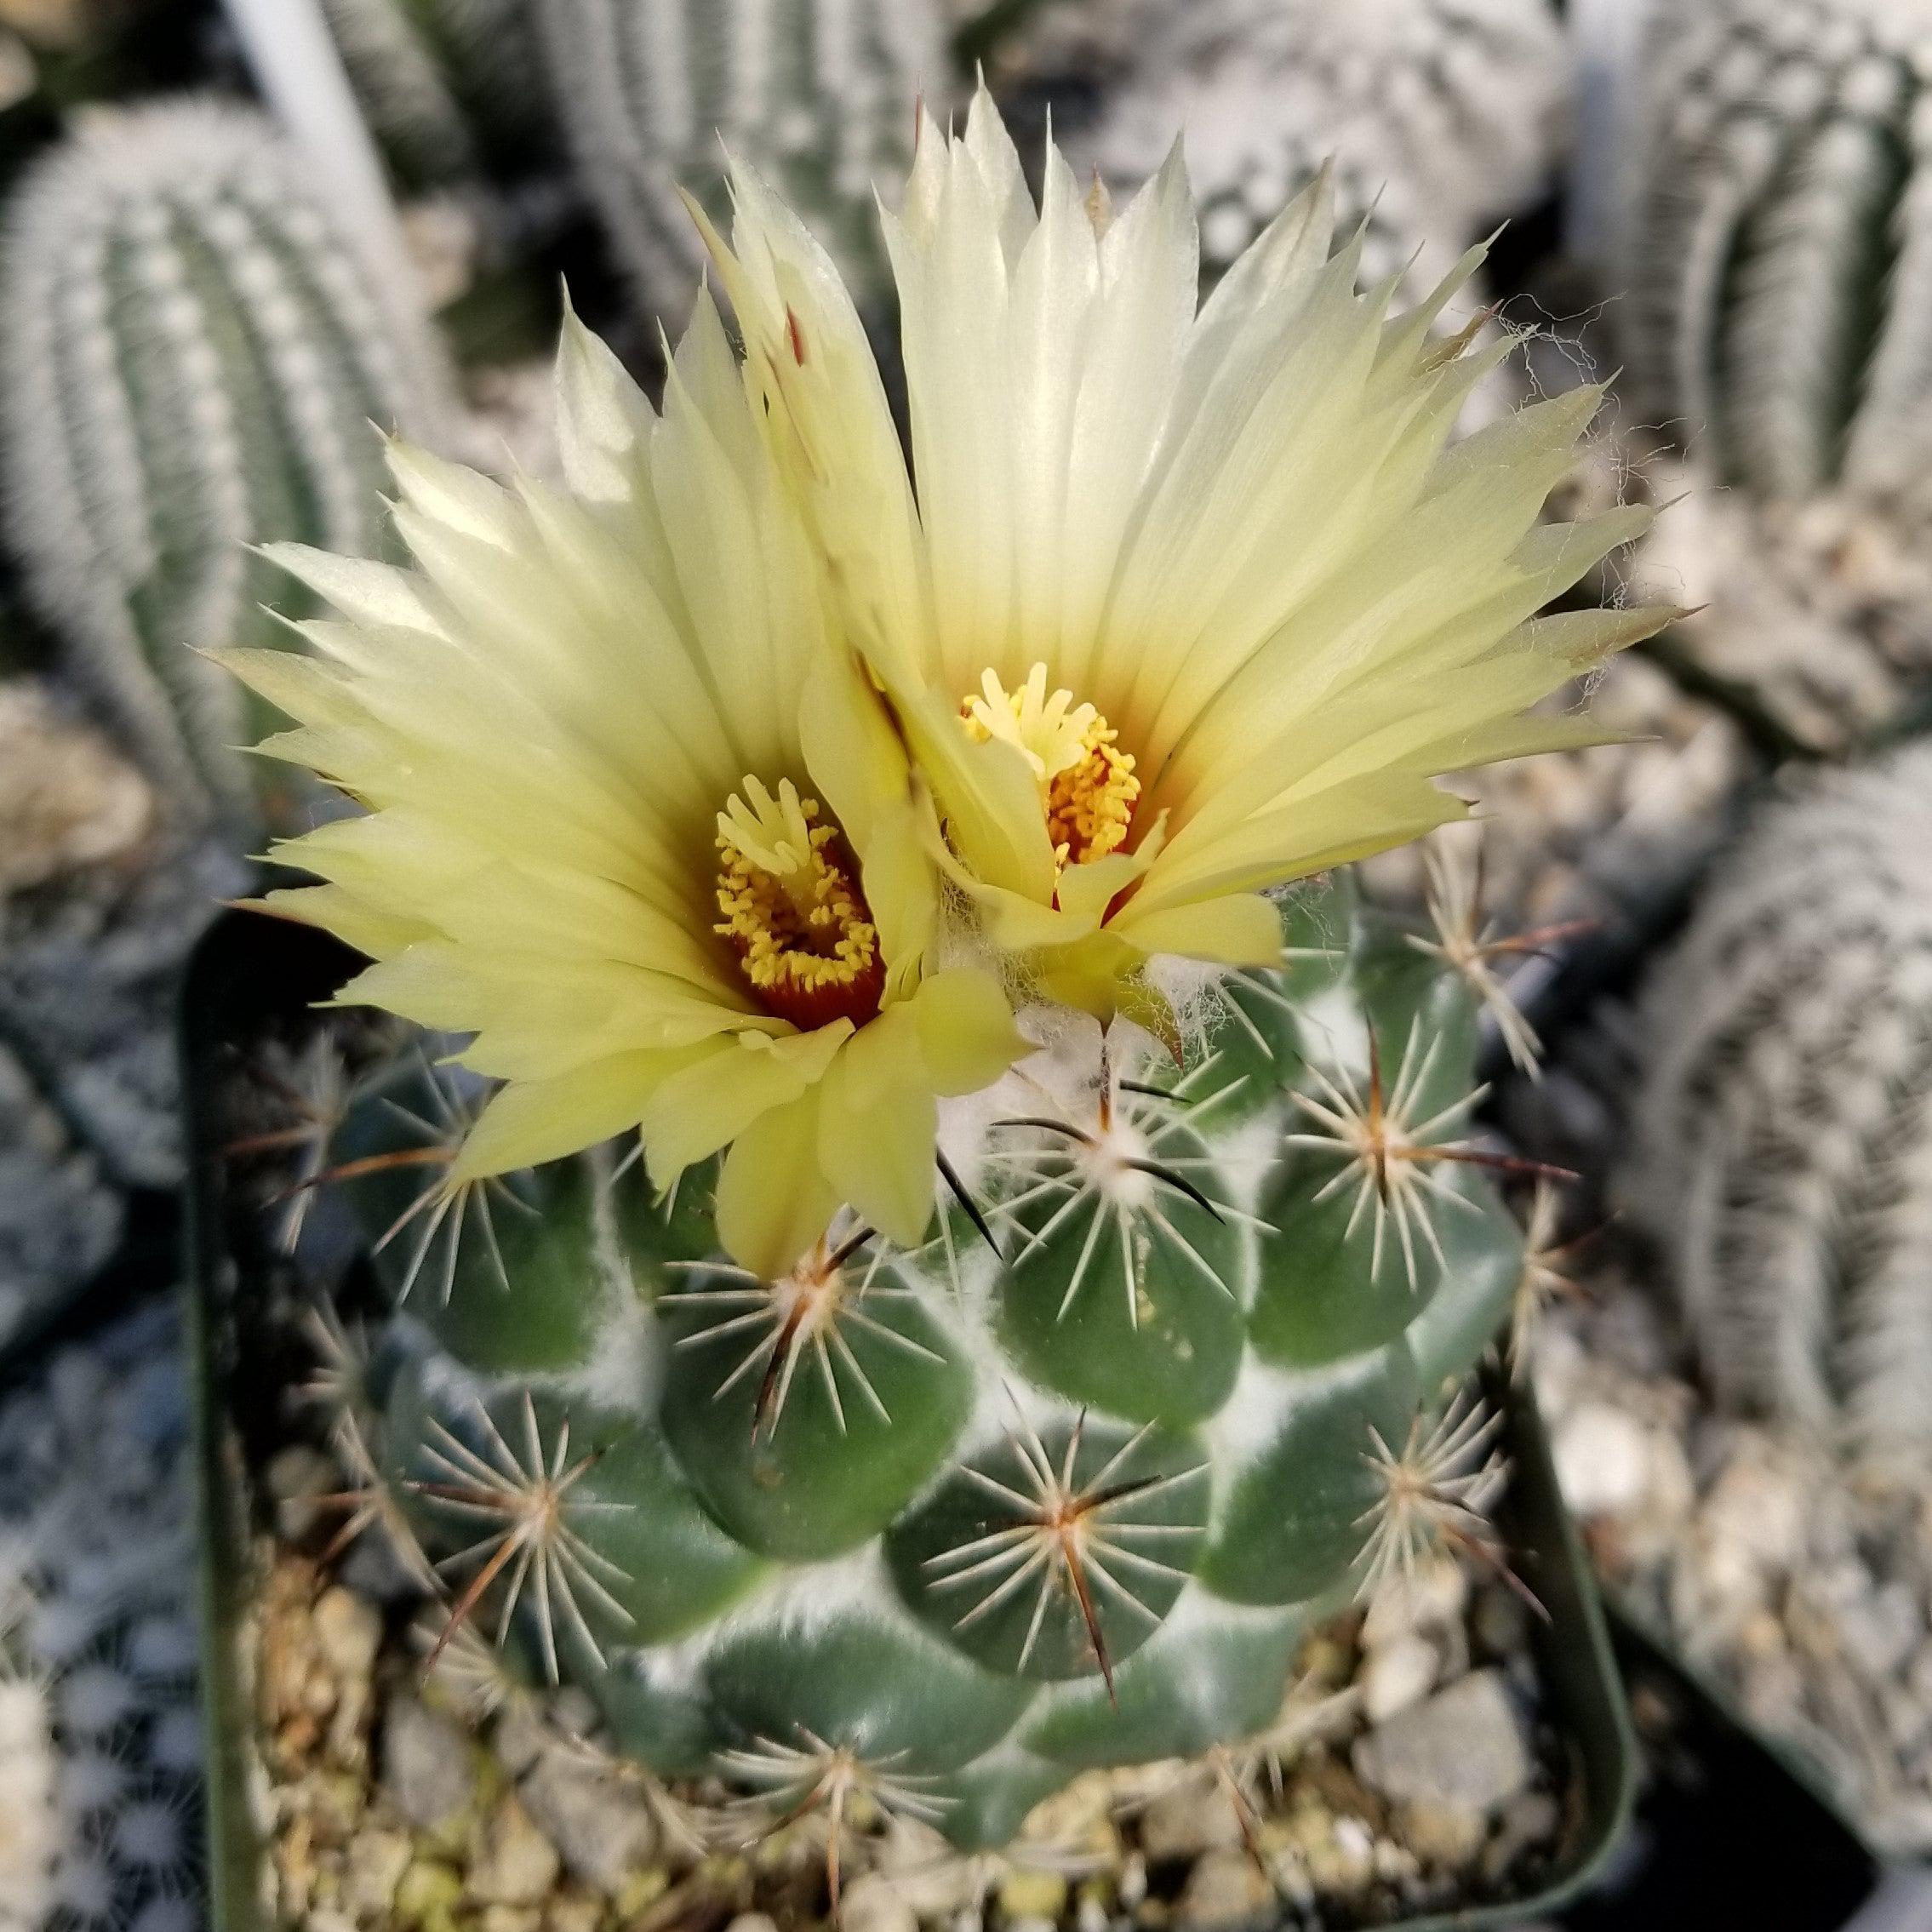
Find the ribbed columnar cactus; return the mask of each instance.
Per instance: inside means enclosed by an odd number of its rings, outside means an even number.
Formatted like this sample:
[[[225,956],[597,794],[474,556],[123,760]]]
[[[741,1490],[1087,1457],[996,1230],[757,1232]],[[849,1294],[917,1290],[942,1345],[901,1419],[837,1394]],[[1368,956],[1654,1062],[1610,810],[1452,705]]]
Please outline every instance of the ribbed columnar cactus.
[[[1878,1455],[1932,1445],[1932,1281],[1925,1266],[1932,1207],[1932,753],[1917,750],[1875,769],[1832,775],[1799,798],[1771,806],[1721,867],[1685,941],[1659,973],[1646,1004],[1648,1069],[1631,1139],[1637,1159],[1627,1182],[1637,1209],[1661,1244],[1706,1370],[1722,1397]]]
[[[1632,291],[1620,314],[1638,405],[1700,441],[1723,478],[1770,498],[1802,498],[1834,483],[1883,495],[1909,489],[1922,478],[1932,425],[1932,332],[1924,321],[1932,286],[1932,178],[1925,167],[1932,118],[1926,100],[1932,13],[1915,0],[1708,0],[1698,6],[1657,6],[1640,66],[1639,99],[1621,135],[1636,180],[1622,222],[1621,282]]]
[[[488,171],[494,163],[527,154],[541,145],[549,117],[530,0],[324,0],[324,11],[364,114],[400,179],[410,185],[431,184]]]
[[[858,288],[876,296],[886,276],[872,186],[899,180],[913,151],[917,100],[943,111],[951,83],[939,0],[536,0],[559,119],[619,260],[650,309],[681,321],[704,264],[704,247],[678,193],[683,187],[722,220],[727,209],[725,146],[760,169],[803,215]]]
[[[272,717],[196,654],[200,648],[286,639],[260,607],[287,582],[250,554],[249,544],[296,537],[368,555],[384,540],[381,452],[370,423],[430,429],[431,350],[334,227],[306,166],[255,114],[197,102],[139,110],[75,135],[43,162],[15,197],[0,247],[0,464],[7,533],[37,603],[86,679],[187,810],[249,811],[255,779],[231,748],[261,736]]]
[[[1224,269],[1327,158],[1338,163],[1344,215],[1375,211],[1393,272],[1423,243],[1434,243],[1424,272],[1438,271],[1472,238],[1478,225],[1530,203],[1548,180],[1565,110],[1568,69],[1560,25],[1546,0],[1380,0],[1374,5],[1335,6],[1327,0],[1140,0],[1129,67],[1091,139],[1092,156],[1111,183],[1136,183],[1156,172],[1178,127],[1185,128],[1190,164],[1202,200],[1203,258],[1210,270]]]
[[[625,1747],[660,1773],[713,1771],[794,1804],[837,1809],[855,1791],[935,1823],[962,1844],[1003,1843],[1033,1803],[1085,1767],[1194,1753],[1269,1723],[1310,1614],[1404,1566],[1429,1540],[1435,1471],[1423,1419],[1494,1334],[1519,1286],[1523,1244],[1469,1146],[1474,988],[1456,969],[1331,889],[1295,903],[1279,969],[1208,983],[1193,1002],[1198,1043],[1181,1071],[1159,1053],[1088,1078],[1092,1054],[1044,1052],[974,1110],[978,1130],[948,1136],[963,1193],[916,1252],[895,1251],[850,1221],[783,1280],[760,1280],[719,1255],[704,1176],[654,1202],[639,1163],[609,1151],[444,1192],[436,1176],[485,1095],[414,1046],[348,1100],[330,1151],[398,1310],[366,1372],[339,1365],[369,1475],[441,1565],[463,1620],[516,1630],[531,1669],[588,1687]]]

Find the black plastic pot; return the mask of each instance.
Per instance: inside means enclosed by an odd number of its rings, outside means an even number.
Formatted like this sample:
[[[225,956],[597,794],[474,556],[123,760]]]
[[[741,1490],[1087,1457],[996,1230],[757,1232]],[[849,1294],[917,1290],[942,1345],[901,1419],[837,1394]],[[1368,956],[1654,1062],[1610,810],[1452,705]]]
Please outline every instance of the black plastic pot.
[[[208,1734],[213,1742],[209,1775],[212,1923],[216,1932],[268,1932],[260,1880],[265,1849],[248,1801],[251,1704],[244,1643],[251,1577],[251,1528],[263,1519],[244,1443],[274,1392],[275,1367],[251,1358],[238,1311],[252,1287],[248,1246],[233,1238],[245,1209],[233,1197],[210,1106],[217,1083],[234,1068],[234,1050],[272,1028],[299,1028],[306,1009],[343,982],[355,962],[339,945],[305,929],[248,915],[231,915],[211,931],[197,955],[186,986],[182,1035],[191,1165],[186,1219],[201,1504]],[[1518,1575],[1550,1614],[1535,1638],[1547,1707],[1569,1750],[1574,1798],[1569,1843],[1536,1896],[1390,1923],[1419,1932],[1500,1926],[1551,1914],[1588,1887],[1610,1855],[1630,1812],[1634,1774],[1632,1740],[1605,1620],[1577,1534],[1563,1510],[1542,1425],[1527,1393],[1499,1380],[1494,1393],[1506,1414],[1506,1446],[1515,1473],[1500,1524]]]

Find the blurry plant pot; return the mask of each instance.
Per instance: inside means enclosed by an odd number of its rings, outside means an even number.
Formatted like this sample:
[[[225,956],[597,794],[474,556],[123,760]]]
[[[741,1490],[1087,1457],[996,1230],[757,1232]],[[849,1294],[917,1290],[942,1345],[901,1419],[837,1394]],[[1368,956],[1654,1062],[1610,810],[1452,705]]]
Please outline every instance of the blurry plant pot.
[[[354,963],[339,945],[299,927],[235,914],[211,931],[191,968],[185,996],[182,1043],[191,1163],[187,1215],[205,1605],[205,1703],[212,1741],[208,1809],[214,1932],[253,1932],[272,1923],[265,1899],[267,1846],[254,1794],[259,1786],[249,1627],[261,1580],[257,1554],[268,1512],[248,1445],[268,1440],[287,1366],[260,1359],[237,1312],[260,1286],[247,1243],[235,1238],[252,1209],[237,1197],[220,1144],[213,1096],[237,1065],[237,1050],[268,1029],[300,1030],[306,1009],[340,985]],[[1543,1426],[1526,1391],[1497,1378],[1489,1392],[1506,1417],[1502,1444],[1514,1473],[1496,1523],[1516,1574],[1548,1615],[1530,1621],[1542,1718],[1558,1733],[1564,1766],[1566,1825],[1560,1847],[1534,1896],[1380,1921],[1418,1931],[1495,1926],[1546,1916],[1588,1887],[1611,1853],[1630,1809],[1634,1772],[1632,1737],[1604,1617],[1575,1528],[1562,1510]]]

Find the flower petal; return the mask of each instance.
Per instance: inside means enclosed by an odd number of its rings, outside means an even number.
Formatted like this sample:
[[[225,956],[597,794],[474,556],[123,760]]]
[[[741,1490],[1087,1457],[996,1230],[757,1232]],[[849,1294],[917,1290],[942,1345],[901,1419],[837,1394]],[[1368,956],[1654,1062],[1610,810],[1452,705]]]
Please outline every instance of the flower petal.
[[[840,1203],[838,1193],[824,1173],[818,1157],[820,1089],[814,1087],[788,1103],[764,1114],[735,1140],[723,1165],[717,1192],[716,1217],[721,1243],[737,1262],[768,1280],[785,1275],[824,1233]]]

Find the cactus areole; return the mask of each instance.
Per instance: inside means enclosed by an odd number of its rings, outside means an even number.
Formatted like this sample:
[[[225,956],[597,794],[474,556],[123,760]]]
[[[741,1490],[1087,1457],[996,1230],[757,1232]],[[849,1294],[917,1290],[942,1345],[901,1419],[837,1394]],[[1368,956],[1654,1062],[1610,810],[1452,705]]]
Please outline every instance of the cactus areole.
[[[1638,523],[1538,523],[1590,398],[1541,405],[1445,451],[1449,424],[1489,353],[1428,333],[1442,300],[1396,318],[1330,249],[1325,183],[1289,211],[1196,315],[1193,215],[1178,162],[1115,219],[1049,153],[1042,209],[986,101],[957,139],[929,127],[889,242],[905,309],[917,496],[856,317],[825,254],[753,175],[739,174],[732,243],[713,237],[745,353],[703,300],[654,412],[595,341],[573,326],[559,367],[566,488],[506,488],[398,450],[404,568],[287,554],[345,620],[307,626],[314,654],[230,653],[237,673],[298,721],[272,748],[332,778],[367,809],[279,849],[322,882],[274,898],[373,957],[344,995],[430,1030],[337,1106],[327,1164],[367,1226],[396,1311],[357,1386],[372,1479],[449,1586],[448,1641],[492,1632],[529,1671],[585,1687],[626,1750],[662,1774],[715,1773],[787,1814],[866,1804],[991,1846],[1083,1768],[1201,1752],[1272,1720],[1307,1618],[1458,1533],[1483,1425],[1442,1402],[1521,1292],[1524,1249],[1469,1123],[1483,954],[1358,911],[1333,867],[1463,813],[1434,774],[1588,735],[1529,706],[1657,620],[1657,612],[1535,614]]]

